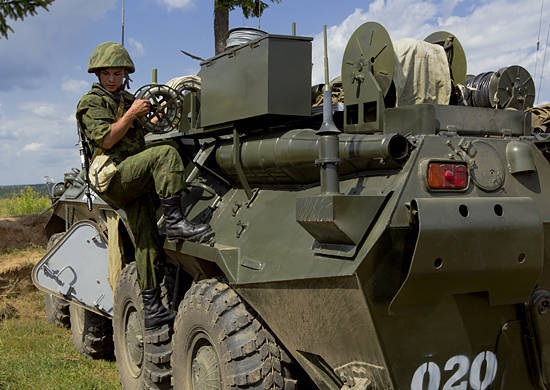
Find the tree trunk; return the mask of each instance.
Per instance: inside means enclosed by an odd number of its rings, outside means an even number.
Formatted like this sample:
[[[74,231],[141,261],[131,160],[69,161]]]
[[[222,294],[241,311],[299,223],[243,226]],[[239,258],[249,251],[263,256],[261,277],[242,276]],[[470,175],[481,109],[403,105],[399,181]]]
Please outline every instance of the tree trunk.
[[[215,7],[214,12],[214,25],[215,47],[215,54],[222,53],[225,49],[228,32],[229,20],[229,12],[228,8],[224,7]],[[217,1],[214,2],[217,3]]]

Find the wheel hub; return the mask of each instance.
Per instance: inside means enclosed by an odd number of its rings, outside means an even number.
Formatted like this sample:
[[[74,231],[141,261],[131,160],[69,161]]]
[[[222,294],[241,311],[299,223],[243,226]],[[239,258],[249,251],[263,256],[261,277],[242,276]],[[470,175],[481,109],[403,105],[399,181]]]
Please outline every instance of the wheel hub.
[[[143,332],[139,316],[134,308],[132,308],[127,311],[125,337],[127,356],[128,354],[128,360],[130,371],[136,376],[139,374],[143,360]]]
[[[196,351],[191,364],[192,386],[193,390],[207,390],[220,389],[222,388],[219,364],[216,352],[212,346],[209,344],[200,346]]]

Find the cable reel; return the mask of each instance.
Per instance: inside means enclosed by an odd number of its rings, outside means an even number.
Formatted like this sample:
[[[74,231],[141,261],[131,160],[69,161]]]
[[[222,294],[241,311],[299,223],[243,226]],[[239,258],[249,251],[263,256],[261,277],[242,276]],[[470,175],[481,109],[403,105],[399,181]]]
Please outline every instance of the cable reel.
[[[200,107],[201,77],[190,74],[189,76],[183,76],[174,78],[166,82],[168,86],[175,89],[183,96],[182,113],[182,118],[180,123],[179,130],[184,132],[198,126]]]
[[[529,72],[521,66],[515,65],[499,69],[490,80],[490,93],[489,97],[493,107],[506,108],[514,108],[520,110],[524,110],[533,106],[535,99],[535,84]]]
[[[383,128],[383,112],[386,107],[394,105],[396,93],[393,78],[395,63],[395,55],[390,36],[383,26],[374,22],[366,22],[355,30],[347,44],[344,53],[342,63],[342,79],[343,87],[346,92],[344,96],[344,131],[350,133],[375,132]]]
[[[138,89],[134,95],[135,99],[148,99],[152,105],[149,113],[145,117],[141,118],[141,122],[146,130],[152,133],[159,134],[164,134],[179,128],[179,125],[183,115],[183,95],[175,89],[166,85],[154,84],[148,84]]]
[[[446,53],[452,80],[457,84],[464,84],[466,78],[467,64],[465,52],[460,42],[456,36],[451,33],[444,31],[438,31],[427,36],[424,41],[442,46]]]
[[[522,67],[514,64],[513,66],[505,67],[495,72],[488,72],[480,74],[467,80],[465,86],[463,93],[465,102],[470,106],[479,107],[490,107],[503,109],[507,108],[511,108],[519,110],[525,110],[533,105],[535,98],[535,87],[534,82],[528,71]]]

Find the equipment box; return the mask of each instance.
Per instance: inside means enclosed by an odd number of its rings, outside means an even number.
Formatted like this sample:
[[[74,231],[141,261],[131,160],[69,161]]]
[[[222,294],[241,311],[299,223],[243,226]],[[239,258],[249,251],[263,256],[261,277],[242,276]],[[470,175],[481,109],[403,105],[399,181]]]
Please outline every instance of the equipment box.
[[[201,102],[201,117],[202,127],[206,128],[223,124],[230,124],[236,121],[268,115],[276,117],[299,116],[311,116],[311,44],[312,38],[280,35],[267,35],[243,45],[232,48],[202,63],[200,74],[202,79]]]

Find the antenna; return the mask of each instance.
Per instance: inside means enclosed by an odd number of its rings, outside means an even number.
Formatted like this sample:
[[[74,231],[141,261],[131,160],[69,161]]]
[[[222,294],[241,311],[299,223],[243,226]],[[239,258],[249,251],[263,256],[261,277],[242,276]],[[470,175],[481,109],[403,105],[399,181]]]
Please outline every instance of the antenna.
[[[324,64],[325,82],[324,91],[329,91],[331,90],[330,86],[329,75],[328,54],[327,45],[327,38],[326,23],[324,26]]]
[[[122,32],[121,41],[121,45],[124,46],[124,21],[125,11],[124,4],[124,0],[122,0]]]
[[[536,104],[538,105],[539,100],[540,96],[540,92],[543,81],[544,69],[546,58],[547,47],[548,47],[550,35],[550,24],[549,22],[547,33],[546,42],[544,52],[543,61],[541,69],[541,73],[540,78],[538,89],[537,96]]]
[[[320,129],[315,132],[320,137],[319,148],[319,158],[315,163],[320,166],[320,186],[322,195],[328,195],[339,194],[340,190],[338,174],[338,166],[340,162],[339,155],[339,140],[338,136],[340,131],[334,123],[332,109],[332,93],[329,78],[328,60],[327,37],[326,25],[325,24],[323,29],[324,35],[324,57],[325,85],[323,91],[323,122]]]

